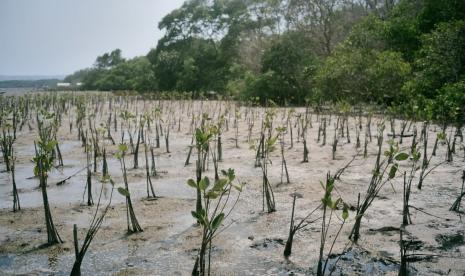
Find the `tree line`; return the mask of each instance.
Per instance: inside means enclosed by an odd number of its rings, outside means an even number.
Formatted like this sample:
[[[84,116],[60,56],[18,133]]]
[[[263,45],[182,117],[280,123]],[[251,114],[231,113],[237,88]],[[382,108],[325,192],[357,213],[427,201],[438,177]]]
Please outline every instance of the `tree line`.
[[[83,89],[109,90],[164,91],[190,92],[195,96],[213,92],[218,95],[265,104],[269,99],[280,105],[301,105],[309,102],[316,103],[327,101],[346,101],[353,104],[370,103],[389,106],[395,113],[441,120],[463,120],[465,97],[465,2],[460,0],[285,0],[187,0],[181,7],[170,12],[159,23],[159,27],[166,32],[155,47],[145,56],[124,60],[119,49],[98,57],[92,67],[77,72],[67,77],[66,82],[83,81]]]

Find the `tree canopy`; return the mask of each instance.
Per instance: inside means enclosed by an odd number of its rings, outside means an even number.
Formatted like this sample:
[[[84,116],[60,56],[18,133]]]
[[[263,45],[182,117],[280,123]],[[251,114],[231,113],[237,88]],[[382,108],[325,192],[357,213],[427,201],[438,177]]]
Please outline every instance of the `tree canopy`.
[[[271,99],[279,104],[302,104],[309,100],[326,101],[344,100],[355,103],[374,103],[387,106],[408,105],[423,106],[448,102],[444,98],[451,97],[455,99],[461,95],[450,92],[462,89],[465,78],[465,2],[461,0],[391,0],[383,1],[361,0],[284,0],[187,0],[181,7],[172,11],[161,20],[158,27],[165,32],[155,48],[150,50],[146,57],[123,59],[120,49],[98,56],[93,67],[78,71],[66,80],[83,81],[83,89],[191,92],[210,92],[243,100],[258,99],[263,103]],[[419,110],[440,110],[428,106]]]

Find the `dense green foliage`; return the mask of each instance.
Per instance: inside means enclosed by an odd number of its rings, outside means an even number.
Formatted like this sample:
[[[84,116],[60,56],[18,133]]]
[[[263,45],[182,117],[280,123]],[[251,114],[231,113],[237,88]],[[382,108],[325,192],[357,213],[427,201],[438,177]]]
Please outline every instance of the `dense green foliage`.
[[[305,45],[308,41],[294,33],[289,33],[284,36],[271,42],[269,47],[264,52],[261,62],[261,71],[257,76],[253,77],[249,73],[249,80],[243,92],[243,98],[260,98],[262,103],[265,103],[268,98],[279,104],[294,103],[299,103],[307,97],[312,96],[308,93],[312,90],[313,78],[318,64],[317,59],[311,49],[304,47],[299,47],[299,45]]]
[[[74,84],[81,82],[83,83],[82,88],[90,90],[103,90],[107,91],[122,90],[149,91],[153,91],[157,89],[155,77],[150,63],[146,57],[138,57],[128,60],[124,60],[121,56],[121,51],[118,49],[109,54],[105,54],[97,58],[95,65],[93,68],[78,71],[72,75],[66,77],[65,81]]]
[[[409,64],[403,60],[400,53],[391,51],[384,51],[370,50],[366,51],[342,47],[337,49],[332,55],[327,58],[324,65],[319,69],[316,79],[317,86],[322,96],[328,99],[343,99],[355,102],[365,102],[367,99],[377,103],[390,103],[398,97],[404,81],[408,79],[411,71]]]
[[[264,103],[271,100],[279,104],[303,104],[308,100],[316,102],[342,100],[353,103],[371,103],[385,105],[409,117],[428,118],[458,122],[456,116],[440,114],[447,104],[462,103],[465,93],[462,89],[465,78],[465,0],[416,0],[384,1],[375,5],[370,1],[311,0],[307,1],[245,0],[188,0],[179,8],[166,15],[159,24],[159,28],[165,30],[165,34],[147,56],[124,60],[119,50],[99,56],[92,68],[79,71],[65,80],[74,82],[82,80],[84,89],[152,91],[179,91],[194,92],[194,96],[200,93],[214,93],[247,101],[251,99]],[[464,112],[460,107],[453,112]]]
[[[414,66],[416,70],[417,74],[411,81],[408,88],[414,92],[431,98],[437,94],[436,90],[441,88],[444,84],[457,82],[464,79],[465,67],[465,20],[447,23],[441,23],[430,33],[424,34],[421,38],[422,46],[417,53],[417,58],[414,62]]]
[[[437,121],[445,123],[452,123],[458,127],[462,127],[465,123],[465,81],[461,81],[456,83],[448,84],[444,85],[439,91],[436,100],[435,104],[433,104],[434,109],[433,112]]]

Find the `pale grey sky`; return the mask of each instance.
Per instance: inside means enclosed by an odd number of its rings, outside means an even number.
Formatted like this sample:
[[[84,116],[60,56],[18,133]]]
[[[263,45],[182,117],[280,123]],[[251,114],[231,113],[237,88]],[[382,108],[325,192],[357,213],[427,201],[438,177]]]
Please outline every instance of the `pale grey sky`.
[[[163,16],[182,5],[183,0],[0,0],[0,75],[64,75],[92,65],[97,56],[117,48],[121,49],[124,57],[132,57],[145,54],[152,48],[156,46],[156,42],[164,34],[156,27]]]

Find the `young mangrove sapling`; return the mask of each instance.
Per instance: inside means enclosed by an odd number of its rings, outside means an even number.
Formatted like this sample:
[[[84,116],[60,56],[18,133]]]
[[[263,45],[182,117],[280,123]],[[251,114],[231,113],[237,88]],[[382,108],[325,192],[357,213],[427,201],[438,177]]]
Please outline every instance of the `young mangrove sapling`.
[[[116,158],[119,159],[121,168],[123,175],[123,179],[125,187],[119,187],[118,192],[126,198],[126,207],[127,219],[128,233],[134,233],[143,231],[137,220],[132,203],[129,189],[126,170],[125,161],[125,153],[127,152],[128,148],[126,144],[119,144],[118,151],[115,155]]]
[[[233,169],[228,169],[228,171],[222,170],[223,177],[214,182],[212,187],[210,187],[210,181],[208,177],[204,177],[199,182],[192,179],[187,180],[188,185],[196,189],[201,191],[203,200],[203,206],[198,210],[190,212],[201,226],[202,239],[198,254],[192,271],[192,275],[200,275],[198,276],[210,275],[211,267],[211,257],[212,243],[213,239],[219,235],[225,228],[221,229],[222,224],[231,213],[236,205],[238,201],[243,188],[243,184],[237,185],[233,183],[236,177]],[[228,208],[228,203],[232,198],[232,193],[233,189],[237,191],[237,196]]]
[[[360,232],[361,220],[365,213],[386,183],[395,177],[399,165],[395,162],[390,163],[388,162],[393,156],[395,161],[402,161],[407,159],[409,155],[407,153],[399,152],[398,146],[392,147],[384,155],[388,158],[380,162],[382,139],[382,134],[383,126],[381,126],[380,132],[378,138],[378,152],[375,166],[373,170],[372,177],[365,195],[363,201],[358,203],[355,223],[349,237],[352,241],[357,242],[360,236]]]
[[[323,211],[321,228],[320,239],[319,257],[318,261],[317,272],[317,276],[324,276],[326,272],[326,268],[328,264],[329,258],[331,254],[335,244],[344,226],[349,215],[349,206],[345,203],[340,198],[333,200],[332,196],[332,192],[334,188],[335,180],[329,172],[326,178],[326,182],[324,183],[320,181],[320,183],[324,190],[325,191],[324,196],[322,199]],[[332,219],[334,215],[341,221],[339,228],[334,236],[333,240],[331,244],[326,258],[324,258],[324,254],[325,246],[329,238],[328,234],[331,224]],[[342,209],[341,218],[339,218],[334,212],[340,207],[338,206],[342,205]]]
[[[109,180],[112,186],[108,203],[103,210],[99,216],[98,214],[99,210],[103,191],[103,182],[99,197],[94,215],[90,224],[90,226],[87,232],[82,245],[80,249],[79,248],[77,230],[77,226],[75,223],[73,226],[74,247],[75,251],[75,259],[70,276],[81,276],[81,265],[85,255],[91,243],[96,236],[110,207],[113,193],[114,186],[113,182],[109,176],[105,177],[105,183]]]

